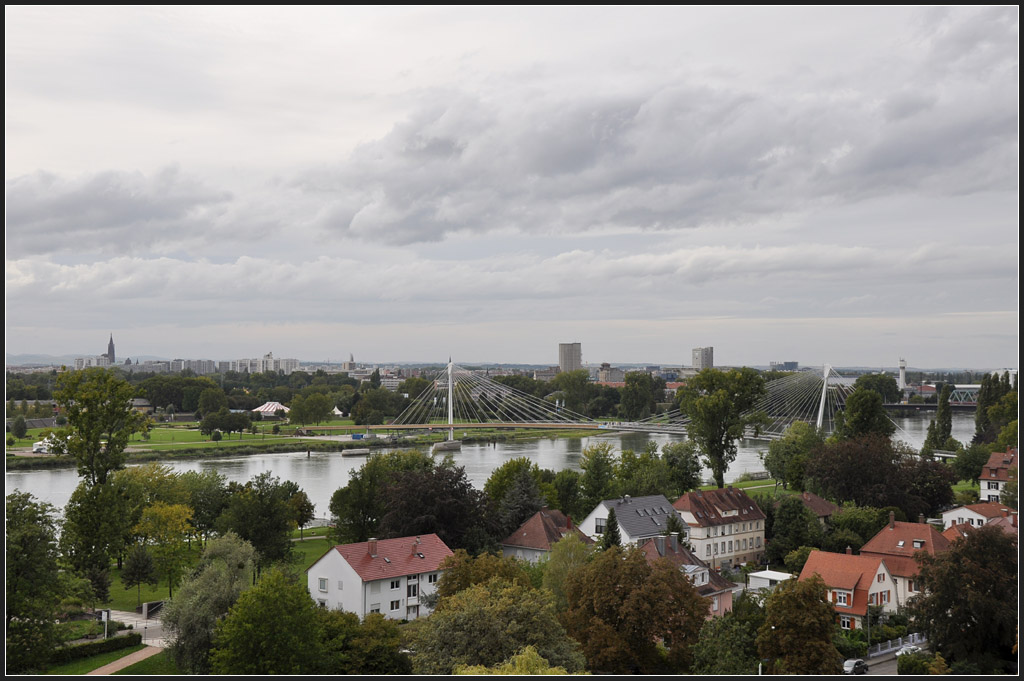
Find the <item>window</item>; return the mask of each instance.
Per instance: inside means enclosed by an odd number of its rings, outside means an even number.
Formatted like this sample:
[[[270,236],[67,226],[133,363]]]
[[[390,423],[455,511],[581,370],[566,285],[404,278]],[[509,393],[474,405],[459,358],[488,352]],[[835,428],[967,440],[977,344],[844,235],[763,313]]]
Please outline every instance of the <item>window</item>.
[[[745,537],[742,541],[742,549],[745,550],[748,548],[747,543],[748,540]]]
[[[730,540],[728,543],[728,551],[731,553],[733,550],[733,541]]]
[[[924,540],[914,540],[913,542],[913,546],[915,549],[919,549],[923,548],[924,544]]]
[[[428,575],[428,583],[431,584],[436,584],[439,576],[438,573],[433,573]]]
[[[328,592],[328,578],[318,578],[318,588],[320,592]]]
[[[399,579],[394,579],[396,580],[391,580],[390,584],[390,588],[391,590],[395,590],[399,589],[401,584],[401,580]]]
[[[380,613],[380,603],[375,603],[370,605],[370,613]]]
[[[338,580],[337,585],[338,590],[343,590],[343,582],[342,580]]]
[[[914,580],[909,580],[908,578],[907,582],[908,586],[908,592],[914,592],[915,590],[915,585]]]
[[[320,608],[326,609],[327,605],[327,601],[324,599],[318,599],[317,603]]]
[[[719,597],[717,596],[713,596],[712,599],[712,611],[713,611],[717,612],[719,608]]]
[[[883,604],[885,604],[889,602],[889,592],[887,589],[886,591],[880,592],[881,602]]]
[[[718,555],[719,551],[718,544],[717,542],[712,544],[714,551],[714,555]]]
[[[605,518],[595,518],[595,534],[602,534],[605,532],[606,520]]]
[[[392,600],[390,603],[390,610],[393,611],[398,611],[400,608],[400,601],[398,600]]]
[[[837,604],[841,606],[849,606],[848,594],[844,592],[837,592]]]
[[[994,489],[998,490],[999,488],[999,482],[994,482],[990,481],[988,484],[988,489],[991,489],[990,490]]]
[[[707,545],[706,546],[706,556],[711,556],[712,548],[713,547],[709,544]]]
[[[852,616],[842,615],[840,617],[840,627],[845,630],[849,630],[852,629]]]
[[[761,546],[761,538],[759,535],[756,539],[756,545],[759,549]]]
[[[407,598],[414,598],[418,597],[418,583],[411,583],[407,585]]]
[[[885,574],[883,573],[877,575],[876,580],[878,582],[884,582],[885,580]]]

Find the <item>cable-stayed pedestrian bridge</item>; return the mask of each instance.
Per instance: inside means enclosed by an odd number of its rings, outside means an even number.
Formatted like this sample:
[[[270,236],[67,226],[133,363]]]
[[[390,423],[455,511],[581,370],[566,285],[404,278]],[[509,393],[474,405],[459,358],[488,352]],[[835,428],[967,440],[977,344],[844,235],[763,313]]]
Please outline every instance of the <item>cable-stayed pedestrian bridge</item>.
[[[508,428],[583,429],[685,434],[690,420],[676,409],[636,421],[614,421],[586,416],[566,408],[564,393],[556,393],[542,398],[524,392],[449,362],[447,366],[436,374],[421,394],[412,397],[409,407],[385,428],[404,429],[447,429],[452,439],[455,429]],[[761,427],[748,431],[748,436],[772,439],[780,437],[790,425],[798,421],[806,422],[830,434],[834,428],[836,414],[844,408],[847,397],[852,393],[852,385],[829,367],[818,370],[805,370],[768,382],[765,396],[750,412],[760,414]]]

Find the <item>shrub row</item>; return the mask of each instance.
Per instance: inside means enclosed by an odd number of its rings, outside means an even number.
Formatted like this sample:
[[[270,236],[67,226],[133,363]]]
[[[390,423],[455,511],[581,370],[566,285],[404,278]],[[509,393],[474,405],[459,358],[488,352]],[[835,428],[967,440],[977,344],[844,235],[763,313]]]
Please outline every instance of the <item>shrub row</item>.
[[[142,635],[138,633],[131,633],[124,636],[118,636],[99,641],[56,648],[51,659],[51,664],[56,665],[66,664],[76,660],[108,652],[119,650],[141,644],[142,640]]]

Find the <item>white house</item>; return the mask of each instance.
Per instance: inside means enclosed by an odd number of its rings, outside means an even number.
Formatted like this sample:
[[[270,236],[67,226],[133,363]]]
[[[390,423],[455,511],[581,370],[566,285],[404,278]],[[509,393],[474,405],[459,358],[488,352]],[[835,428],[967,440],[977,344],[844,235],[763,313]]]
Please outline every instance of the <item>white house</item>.
[[[757,563],[762,559],[765,549],[765,515],[753,500],[743,491],[729,487],[720,489],[691,491],[681,497],[673,504],[689,527],[689,541],[696,555],[714,568],[739,566],[751,562]]]
[[[412,620],[429,614],[429,610],[421,602],[421,598],[435,591],[442,560],[454,554],[436,534],[381,540],[372,539],[366,542],[334,546],[307,570],[307,585],[311,596],[321,607],[355,612],[362,617],[370,613],[380,613],[391,619]]]
[[[662,494],[635,498],[626,495],[618,499],[603,500],[595,508],[579,525],[579,529],[588,536],[596,540],[604,534],[610,510],[614,509],[622,544],[635,544],[642,540],[665,534],[669,517],[674,515],[685,532],[686,525],[672,505]]]
[[[1001,495],[1009,480],[1011,468],[1017,467],[1017,449],[1010,449],[1009,451],[992,453],[988,461],[983,468],[979,479],[980,487],[980,496],[982,501],[999,502]]]
[[[870,556],[834,553],[812,550],[800,575],[799,580],[806,580],[815,575],[820,576],[828,587],[827,598],[832,604],[836,614],[836,621],[842,629],[850,630],[864,628],[869,605],[879,605],[885,613],[897,612],[897,602],[893,577],[882,558]]]
[[[747,574],[748,581],[746,590],[753,592],[760,592],[773,589],[781,582],[794,578],[794,576],[790,573],[771,570],[762,570]]]
[[[981,527],[992,521],[1007,515],[1016,514],[1016,510],[998,502],[985,502],[954,508],[942,513],[943,528],[948,530],[951,526],[965,524],[974,527]]]

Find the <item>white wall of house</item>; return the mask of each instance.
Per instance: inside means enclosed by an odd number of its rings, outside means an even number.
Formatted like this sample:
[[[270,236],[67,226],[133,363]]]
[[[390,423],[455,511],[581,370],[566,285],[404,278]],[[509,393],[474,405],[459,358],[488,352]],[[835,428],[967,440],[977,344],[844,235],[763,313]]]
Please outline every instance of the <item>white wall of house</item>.
[[[988,518],[983,515],[965,507],[958,507],[942,513],[943,529],[947,529],[955,524],[967,523],[975,527],[980,527],[986,524]],[[981,491],[984,495],[985,490]],[[998,501],[997,497],[994,501]]]
[[[338,609],[356,613],[362,617],[372,612],[378,612],[388,618],[397,620],[412,619],[428,615],[431,611],[420,602],[424,596],[435,593],[440,571],[411,575],[406,575],[364,582],[338,551],[331,550],[307,571],[307,586],[312,599],[326,609]]]
[[[723,566],[733,567],[749,562],[758,562],[765,551],[763,520],[744,521],[714,526],[700,526],[691,512],[681,511],[681,515],[689,527],[689,540],[697,557],[717,568]]]
[[[525,547],[506,545],[502,545],[502,549],[503,557],[510,558],[514,558],[528,561],[532,563],[536,563],[549,552],[542,549],[538,549]]]

